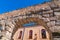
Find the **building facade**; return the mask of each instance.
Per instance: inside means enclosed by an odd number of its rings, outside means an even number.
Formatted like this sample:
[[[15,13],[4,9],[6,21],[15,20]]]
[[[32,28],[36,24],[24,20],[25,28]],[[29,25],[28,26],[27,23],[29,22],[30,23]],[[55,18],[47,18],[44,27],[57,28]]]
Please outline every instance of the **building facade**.
[[[34,27],[33,25],[32,27],[20,28],[18,29],[14,35],[13,39],[16,40],[50,40],[50,36],[48,31],[42,26],[36,26]]]

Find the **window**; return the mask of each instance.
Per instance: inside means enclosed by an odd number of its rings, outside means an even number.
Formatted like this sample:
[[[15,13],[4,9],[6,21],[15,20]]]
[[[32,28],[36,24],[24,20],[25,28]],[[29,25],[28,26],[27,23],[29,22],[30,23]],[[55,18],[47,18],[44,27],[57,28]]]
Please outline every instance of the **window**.
[[[33,31],[31,29],[29,32],[29,39],[32,39]]]
[[[24,27],[27,27],[36,25],[38,24],[34,22],[30,22],[30,23],[23,24]]]
[[[18,38],[19,39],[21,39],[22,35],[22,31],[21,30]]]
[[[42,34],[42,38],[45,39],[46,37],[46,30],[44,29],[41,30]]]

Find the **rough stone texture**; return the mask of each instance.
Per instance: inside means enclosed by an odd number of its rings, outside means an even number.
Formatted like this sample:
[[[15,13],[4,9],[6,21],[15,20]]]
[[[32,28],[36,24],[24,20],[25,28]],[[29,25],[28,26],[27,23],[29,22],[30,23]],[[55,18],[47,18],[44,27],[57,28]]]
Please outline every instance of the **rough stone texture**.
[[[0,15],[0,23],[2,26],[2,30],[0,30],[1,35],[0,36],[2,35],[2,37],[3,35],[2,40],[13,40],[11,39],[12,37],[13,31],[16,26],[17,23],[15,22],[19,20],[16,19],[25,19],[31,17],[37,17],[44,20],[51,31],[54,32],[57,31],[55,32],[60,32],[60,2],[53,1],[55,2],[50,2],[43,4],[41,4],[29,7],[18,10],[17,10],[10,12]],[[7,36],[8,34],[9,36],[10,37]],[[18,25],[17,24],[17,26],[18,26]],[[51,30],[51,29],[52,29],[53,30]]]

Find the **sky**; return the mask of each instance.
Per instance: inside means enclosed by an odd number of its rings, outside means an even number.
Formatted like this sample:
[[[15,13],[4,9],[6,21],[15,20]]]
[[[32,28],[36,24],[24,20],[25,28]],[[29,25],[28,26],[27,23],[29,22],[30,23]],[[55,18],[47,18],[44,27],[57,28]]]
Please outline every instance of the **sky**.
[[[22,8],[26,8],[26,7],[38,4],[42,4],[42,3],[50,1],[51,0],[0,0],[0,14],[4,14],[4,13],[8,12]]]

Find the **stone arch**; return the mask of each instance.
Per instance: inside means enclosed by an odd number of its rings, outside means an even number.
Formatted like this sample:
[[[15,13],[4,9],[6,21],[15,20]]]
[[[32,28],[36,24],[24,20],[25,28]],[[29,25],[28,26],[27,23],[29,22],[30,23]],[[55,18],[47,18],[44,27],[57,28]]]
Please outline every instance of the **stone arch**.
[[[23,19],[16,19],[19,21],[15,21],[16,24],[14,29],[13,30],[12,37],[11,35],[11,40],[13,40],[13,37],[15,33],[18,29],[18,28],[23,27],[22,25],[26,23],[32,22],[36,22],[39,26],[40,25],[44,26],[49,33],[50,35],[50,40],[51,38],[51,32],[47,26],[47,24],[41,19],[34,17],[33,18],[29,18]]]
[[[11,40],[11,35],[10,34],[12,34],[12,31],[13,31],[13,27],[16,27],[14,26],[14,23],[12,23],[12,21],[9,21],[9,20],[5,20],[4,21],[3,20],[0,22],[0,25],[2,25],[3,28],[2,28],[3,29],[2,32],[0,32],[3,36],[1,40]],[[7,34],[7,32],[9,33]],[[8,35],[8,36],[7,36]]]

